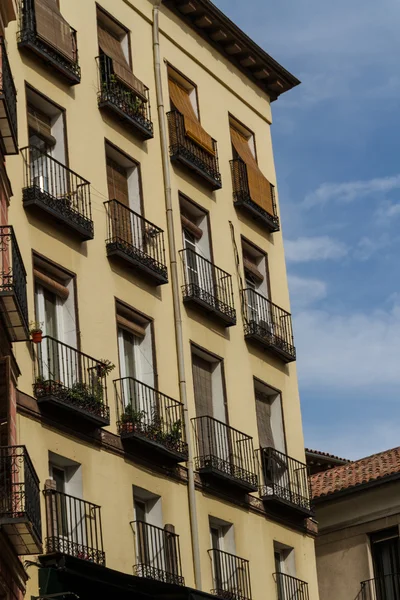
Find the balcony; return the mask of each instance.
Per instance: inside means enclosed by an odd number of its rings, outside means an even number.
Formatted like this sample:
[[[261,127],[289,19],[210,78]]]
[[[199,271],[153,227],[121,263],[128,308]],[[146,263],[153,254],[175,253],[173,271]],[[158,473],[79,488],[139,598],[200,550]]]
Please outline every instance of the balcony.
[[[89,356],[49,336],[44,336],[42,342],[37,345],[35,372],[34,394],[39,405],[47,405],[57,409],[60,408],[71,413],[96,427],[102,427],[110,424],[110,417],[107,399],[107,389],[104,363]]]
[[[142,521],[135,521],[130,524],[134,526],[136,546],[136,553],[137,557],[134,572],[136,576],[171,584],[184,586],[185,582],[182,572],[179,539],[179,535],[165,529],[151,525]]]
[[[200,308],[208,314],[221,322],[226,328],[236,324],[236,311],[234,307],[232,278],[230,274],[217,267],[211,262],[189,248],[179,251],[182,263],[184,284],[182,287],[183,301],[186,303]]]
[[[2,142],[3,151],[4,155],[17,154],[18,152],[17,107],[16,91],[6,50],[5,39],[0,36],[0,138]]]
[[[281,573],[275,573],[274,576],[276,582],[277,592],[277,596],[278,600],[309,600],[308,583],[305,582],[288,575]]]
[[[116,393],[118,413],[118,430],[122,439],[137,443],[143,449],[158,454],[175,462],[187,461],[188,451],[185,436],[183,416],[183,404],[167,396],[147,385],[131,377],[114,380]]]
[[[25,168],[24,177],[23,200],[24,207],[34,212],[40,217],[44,215],[49,216],[73,233],[82,241],[93,239],[94,235],[94,230],[91,212],[90,183],[58,161],[34,146],[22,148],[22,152]]]
[[[121,121],[121,125],[125,127],[129,126],[130,130],[144,140],[150,139],[154,137],[153,126],[151,119],[151,115],[149,93],[149,89],[138,80],[139,87],[144,89],[144,95],[135,92],[117,79],[113,73],[112,66],[112,61],[105,55],[97,57],[99,78],[98,105],[100,109],[106,110]]]
[[[26,282],[26,273],[14,231],[12,226],[5,225],[0,227],[0,312],[3,318],[5,326],[12,341],[21,341],[27,339],[28,335],[28,312]]]
[[[279,218],[277,214],[275,200],[275,189],[271,183],[271,191],[273,212],[270,213],[253,201],[251,197],[248,179],[247,167],[245,162],[242,159],[238,158],[230,161],[232,177],[234,201],[235,207],[255,220],[260,226],[265,227],[270,233],[279,231],[280,227]]]
[[[100,565],[105,567],[105,553],[103,549],[101,510],[99,506],[47,487],[44,491],[46,511],[47,534],[45,545],[47,554],[59,553]]]
[[[37,24],[35,4],[35,0],[21,0],[20,11],[18,39],[18,47],[33,53],[45,64],[50,66],[60,78],[69,85],[74,85],[80,83],[81,77],[81,73],[78,61],[78,57],[76,37],[76,31],[63,20],[63,28],[70,31],[68,33],[72,41],[72,54],[67,54],[57,45],[51,43],[42,36]]]
[[[110,200],[105,203],[107,214],[107,235],[106,244],[107,256],[117,258],[143,275],[154,285],[160,285],[168,283],[168,274],[165,255],[164,231],[117,200]]]
[[[400,573],[394,573],[361,582],[361,591],[357,596],[356,600],[398,600],[400,597]]]
[[[311,503],[307,469],[306,465],[272,448],[260,448],[257,452],[260,472],[259,481],[260,481],[259,494],[263,501],[272,505],[282,512],[296,514],[296,513],[305,518],[311,515]]]
[[[255,467],[253,441],[251,437],[209,416],[203,416],[192,419],[195,439],[195,469],[205,478],[221,481],[246,492],[256,491],[258,487],[258,480]]]
[[[252,341],[258,344],[265,350],[273,354],[285,363],[288,363],[296,360],[296,351],[294,345],[291,314],[276,305],[253,289],[248,288],[243,290],[244,331],[246,340]]]
[[[212,549],[208,551],[211,558],[213,572],[214,588],[210,592],[224,600],[251,600],[251,591],[249,565],[249,561],[247,560],[217,549]]]
[[[169,128],[171,161],[176,162],[189,169],[202,179],[212,190],[216,190],[222,187],[221,175],[219,169],[217,146],[217,142],[213,140],[214,153],[212,154],[207,151],[193,141],[186,135],[183,115],[177,111],[170,111],[167,115]]]
[[[18,555],[27,555],[40,553],[42,549],[39,481],[25,446],[10,446],[8,447],[0,447],[0,527],[5,532]]]

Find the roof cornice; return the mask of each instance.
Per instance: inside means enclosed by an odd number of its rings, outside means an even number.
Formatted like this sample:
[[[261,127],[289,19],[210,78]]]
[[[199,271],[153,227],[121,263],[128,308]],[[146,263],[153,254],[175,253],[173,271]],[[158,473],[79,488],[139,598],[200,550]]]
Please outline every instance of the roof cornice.
[[[268,95],[272,101],[277,99],[281,94],[300,84],[299,80],[285,69],[259,46],[253,41],[209,0],[162,0],[164,4],[176,14],[202,37],[206,40]]]

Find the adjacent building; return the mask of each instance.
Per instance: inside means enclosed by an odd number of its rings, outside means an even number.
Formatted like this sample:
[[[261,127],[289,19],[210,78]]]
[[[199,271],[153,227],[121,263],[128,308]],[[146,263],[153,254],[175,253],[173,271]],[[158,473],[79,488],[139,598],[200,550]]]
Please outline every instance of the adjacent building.
[[[314,544],[315,530],[305,462],[293,336],[271,138],[271,102],[300,83],[207,0],[59,0],[21,0],[17,20],[9,24],[2,47],[3,103],[0,124],[3,153],[9,153],[1,216],[2,230],[0,286],[2,358],[0,363],[1,419],[0,530],[3,546],[20,568],[20,596],[25,582],[20,560],[27,560],[27,597],[131,598],[216,596],[228,600],[278,599],[318,600]],[[19,596],[6,590],[7,599]]]
[[[312,493],[319,530],[316,546],[317,565],[320,600],[344,599],[356,600],[398,600],[400,596],[400,448],[395,448],[384,452],[315,473],[311,478]]]

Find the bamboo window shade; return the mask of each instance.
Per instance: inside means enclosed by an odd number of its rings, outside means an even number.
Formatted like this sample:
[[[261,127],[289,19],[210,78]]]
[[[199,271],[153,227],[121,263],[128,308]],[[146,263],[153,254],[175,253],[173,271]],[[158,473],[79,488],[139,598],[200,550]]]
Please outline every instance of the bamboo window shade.
[[[99,23],[98,26],[98,40],[100,48],[112,61],[114,77],[130,89],[145,102],[147,102],[145,85],[140,80],[136,78],[124,54],[121,42],[115,37]]]
[[[180,218],[181,216],[181,222],[182,228],[190,232],[195,238],[195,239],[199,240],[202,238],[203,232],[191,218],[181,213]]]
[[[197,144],[209,153],[214,156],[215,152],[212,138],[202,127],[198,119],[193,107],[187,90],[180,85],[173,79],[169,77],[169,90],[170,98],[177,111],[178,111],[183,115],[184,119],[185,132],[188,137]]]
[[[212,390],[212,380],[211,363],[193,353],[192,358],[193,386],[194,390],[196,413],[196,417],[209,416],[213,415]]]
[[[128,181],[126,169],[107,156],[106,166],[107,174],[108,194],[110,200],[114,199],[129,207]]]
[[[46,289],[53,293],[64,301],[68,299],[69,295],[69,291],[67,287],[55,279],[48,273],[44,272],[37,268],[34,268],[34,276],[36,281]]]
[[[132,320],[125,317],[117,313],[116,321],[117,319],[117,325],[121,328],[127,331],[137,337],[144,338],[146,334],[146,328]]]
[[[231,140],[235,150],[246,165],[247,169],[248,183],[251,200],[271,215],[274,215],[273,199],[271,185],[259,168],[257,163],[251,151],[248,141],[238,130],[231,126],[230,130],[231,134]]]
[[[263,448],[274,447],[274,440],[271,419],[271,405],[267,397],[266,399],[264,394],[255,392],[256,399],[256,411],[258,430],[260,446]]]
[[[28,125],[30,129],[47,143],[51,146],[53,146],[56,144],[56,140],[52,133],[51,124],[51,120],[49,116],[32,106],[33,105],[27,104],[28,120]]]
[[[36,23],[36,33],[38,37],[53,47],[60,53],[69,59],[70,61],[75,62],[76,58],[76,54],[75,41],[69,23],[63,17],[57,4],[57,0],[34,0],[34,4]]]
[[[243,265],[245,270],[255,277],[258,281],[262,282],[264,280],[264,276],[260,270],[258,268],[255,262],[245,255],[243,257]]]

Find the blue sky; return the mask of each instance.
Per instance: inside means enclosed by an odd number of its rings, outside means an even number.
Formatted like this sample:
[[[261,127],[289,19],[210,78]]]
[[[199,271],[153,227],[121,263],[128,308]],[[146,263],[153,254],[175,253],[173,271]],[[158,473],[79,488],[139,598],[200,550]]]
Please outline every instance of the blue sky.
[[[284,95],[273,104],[273,138],[298,358],[298,368],[306,445],[352,459],[400,445],[400,38],[398,31],[400,12],[399,0],[381,0],[378,6],[375,0],[247,0],[215,0],[216,4],[262,47],[302,81],[302,85]]]

